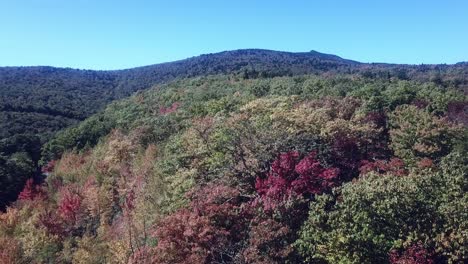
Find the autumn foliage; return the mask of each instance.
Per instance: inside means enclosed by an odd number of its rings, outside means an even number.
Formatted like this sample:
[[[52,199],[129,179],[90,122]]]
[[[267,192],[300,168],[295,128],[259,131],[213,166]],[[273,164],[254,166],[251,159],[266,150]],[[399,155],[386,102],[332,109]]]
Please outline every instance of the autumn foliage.
[[[271,164],[271,169],[265,179],[257,178],[255,186],[257,192],[264,206],[265,210],[270,210],[274,209],[281,203],[283,203],[295,196],[307,197],[313,194],[319,194],[330,189],[339,183],[339,170],[335,168],[324,168],[316,158],[316,153],[312,152],[303,158],[299,159],[299,153],[295,151],[283,153]]]
[[[177,263],[385,263],[399,264],[462,263],[468,256],[465,246],[468,223],[466,216],[466,133],[463,120],[464,97],[448,88],[392,79],[376,80],[357,76],[327,77],[310,76],[245,79],[235,75],[180,80],[114,104],[95,117],[59,135],[49,146],[49,151],[65,151],[41,168],[45,179],[41,184],[28,179],[15,203],[0,214],[0,263],[124,263],[128,264]],[[24,156],[18,155],[13,162],[27,166]]]
[[[389,255],[389,259],[391,264],[431,264],[435,263],[433,259],[431,254],[419,243],[412,245],[406,249],[402,252],[395,250],[391,251]]]
[[[21,259],[21,250],[19,242],[17,240],[13,240],[2,238],[0,238],[0,264],[5,264],[18,263]]]
[[[54,169],[57,162],[56,160],[52,160],[48,162],[46,162],[48,163],[41,168],[41,169],[43,173],[49,173],[53,172]]]
[[[159,224],[154,234],[155,237],[158,241],[158,245],[155,249],[155,263],[197,263],[218,262],[231,260],[234,256],[233,255],[235,244],[242,236],[244,221],[246,221],[241,212],[239,192],[235,189],[220,185],[209,185],[195,193],[189,209],[182,209],[167,217]]]
[[[44,199],[46,194],[42,187],[39,185],[35,184],[33,179],[28,179],[23,189],[20,193],[18,197],[19,200],[27,200],[32,201],[36,199]]]
[[[75,223],[78,219],[80,212],[83,198],[81,196],[76,187],[72,186],[65,186],[67,187],[62,187],[59,193],[60,199],[58,205],[58,212],[62,219],[66,221],[71,223]]]
[[[407,175],[408,171],[406,170],[404,162],[401,159],[397,158],[391,158],[389,161],[381,160],[370,161],[366,160],[362,161],[359,169],[361,174],[365,174],[371,172],[376,172],[382,174],[389,173],[393,175],[400,176],[402,176]]]

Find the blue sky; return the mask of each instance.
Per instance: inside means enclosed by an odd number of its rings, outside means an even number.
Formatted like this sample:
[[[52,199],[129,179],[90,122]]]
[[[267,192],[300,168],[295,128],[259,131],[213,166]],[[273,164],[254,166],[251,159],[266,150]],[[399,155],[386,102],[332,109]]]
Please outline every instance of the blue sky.
[[[244,48],[259,48],[289,51],[305,51],[314,50],[338,55],[342,57],[365,62],[419,63],[453,63],[468,60],[468,1],[462,0],[396,0],[390,1],[374,0],[282,1],[243,1],[205,1],[77,0],[0,0],[0,66],[50,65],[54,66],[93,69],[120,69],[182,59],[201,54]]]

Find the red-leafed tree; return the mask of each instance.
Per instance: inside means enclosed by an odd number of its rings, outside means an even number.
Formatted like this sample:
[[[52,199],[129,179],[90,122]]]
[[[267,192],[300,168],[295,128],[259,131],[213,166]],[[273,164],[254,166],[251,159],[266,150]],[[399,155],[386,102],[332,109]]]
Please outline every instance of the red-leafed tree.
[[[54,169],[57,161],[56,160],[52,160],[50,161],[45,165],[41,168],[41,171],[44,173],[49,173],[53,172]]]
[[[158,240],[158,244],[156,248],[155,259],[155,263],[207,263],[216,256],[212,255],[226,244],[226,238],[229,232],[225,230],[219,230],[213,225],[208,217],[199,215],[186,209],[177,211],[177,212],[167,217],[158,224],[159,228],[156,229],[155,236]]]
[[[80,214],[81,206],[83,199],[76,189],[76,188],[69,186],[65,186],[60,189],[60,198],[58,206],[58,212],[62,219],[68,223],[72,224],[76,223]]]
[[[295,151],[281,153],[271,165],[270,171],[264,179],[257,178],[255,186],[258,196],[250,205],[253,216],[251,222],[246,246],[242,252],[243,260],[248,263],[270,263],[301,262],[291,244],[297,239],[297,232],[307,216],[307,200],[313,195],[328,191],[339,183],[339,170],[335,168],[325,168],[319,161],[315,152],[310,153],[301,159],[299,153]]]
[[[27,200],[32,201],[36,199],[44,199],[46,195],[45,191],[39,186],[34,183],[33,179],[28,179],[23,189],[20,193],[18,197],[19,200]]]
[[[380,160],[370,161],[366,160],[362,161],[359,170],[361,174],[365,174],[371,172],[376,172],[380,174],[384,174],[388,173],[392,174],[396,176],[403,176],[408,174],[408,172],[403,161],[401,159],[397,158],[392,158],[388,161],[384,160]]]
[[[395,250],[391,251],[389,255],[389,259],[391,264],[433,264],[434,262],[432,255],[428,251],[427,249],[423,247],[420,243],[413,245],[406,249],[402,252]]]
[[[20,242],[15,239],[8,238],[4,237],[0,237],[0,264],[21,263],[22,255],[21,245]]]
[[[291,232],[289,227],[273,219],[265,219],[260,221],[254,221],[252,224],[248,241],[247,240],[249,246],[243,251],[243,257],[246,263],[273,263],[285,259],[293,250],[292,244],[285,245],[285,237],[290,236]]]
[[[448,103],[447,110],[447,117],[453,122],[461,124],[466,125],[468,124],[468,102],[464,101],[453,101]]]
[[[295,197],[300,196],[304,197],[313,194],[319,194],[327,191],[338,183],[338,178],[339,170],[335,168],[324,168],[316,157],[316,153],[312,152],[301,160],[299,158],[299,153],[292,150],[291,152],[283,153],[272,163],[270,171],[265,179],[257,178],[255,186],[257,192],[265,210],[271,210],[277,208],[279,204],[295,199]]]
[[[155,252],[155,263],[203,263],[212,262],[221,263],[230,261],[234,257],[237,247],[237,243],[241,240],[247,224],[249,217],[243,214],[241,208],[242,199],[238,190],[222,185],[211,184],[200,189],[191,194],[191,201],[189,208],[182,209],[167,217],[160,222],[157,227],[154,235],[158,242]]]
[[[301,211],[295,210],[300,208],[293,206],[286,212],[292,217],[280,217],[270,214],[266,214],[260,210],[257,211],[250,223],[249,229],[249,233],[245,242],[245,247],[240,254],[242,258],[242,263],[300,263],[301,259],[293,247],[293,242],[297,240],[297,231],[306,217],[307,207],[303,207]]]
[[[241,206],[245,198],[242,197],[240,191],[234,188],[218,184],[210,184],[190,194],[192,200],[190,205],[194,213],[208,217],[215,225],[223,229],[230,231],[230,235],[233,235],[228,239],[236,239],[240,236],[245,224],[245,219],[249,218],[248,211],[242,210]]]
[[[417,164],[418,168],[423,169],[434,168],[435,166],[435,165],[432,159],[426,158],[424,158],[420,160]]]
[[[350,180],[358,175],[359,164],[363,158],[363,150],[359,146],[358,142],[359,140],[355,137],[347,135],[343,133],[337,133],[334,137],[331,143],[331,152],[333,159],[332,163],[335,167],[339,168],[342,172],[341,178],[346,181]]]
[[[39,224],[47,230],[49,234],[56,235],[62,237],[66,234],[65,231],[63,222],[57,214],[56,212],[52,211],[46,211],[40,215],[39,218]]]
[[[422,109],[426,108],[429,104],[429,102],[425,100],[421,99],[416,99],[414,100],[410,103],[420,109]]]

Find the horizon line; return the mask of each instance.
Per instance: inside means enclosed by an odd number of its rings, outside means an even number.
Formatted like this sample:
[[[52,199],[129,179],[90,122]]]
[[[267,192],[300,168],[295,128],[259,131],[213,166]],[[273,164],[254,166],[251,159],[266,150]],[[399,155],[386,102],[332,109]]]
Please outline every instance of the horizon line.
[[[85,71],[98,71],[105,72],[122,71],[165,64],[178,62],[187,60],[203,56],[220,54],[227,52],[244,51],[251,50],[297,54],[316,53],[323,55],[334,56],[340,59],[357,63],[361,64],[378,65],[390,65],[413,66],[421,66],[425,65],[429,66],[444,65],[448,66],[461,64],[468,63],[468,60],[464,60],[453,63],[448,63],[444,62],[440,63],[405,63],[369,61],[366,62],[348,58],[332,53],[326,53],[315,50],[303,51],[291,51],[279,50],[260,48],[242,48],[238,49],[226,50],[204,53],[183,58],[149,64],[113,69],[82,68],[73,66],[48,65],[44,64],[28,65],[0,65],[0,68],[46,68],[67,69]]]

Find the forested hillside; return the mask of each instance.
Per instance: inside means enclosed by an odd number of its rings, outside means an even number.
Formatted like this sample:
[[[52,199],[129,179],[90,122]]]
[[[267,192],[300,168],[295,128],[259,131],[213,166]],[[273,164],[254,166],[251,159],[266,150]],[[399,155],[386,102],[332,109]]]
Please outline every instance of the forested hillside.
[[[0,209],[16,198],[27,178],[35,176],[36,181],[40,179],[39,163],[41,145],[46,142],[59,130],[75,124],[106,106],[111,101],[129,96],[136,91],[149,88],[153,85],[179,78],[212,74],[228,73],[248,78],[261,76],[270,76],[312,73],[320,73],[332,70],[341,70],[357,63],[336,56],[323,54],[317,52],[303,53],[292,53],[261,50],[241,50],[200,56],[179,61],[119,71],[99,71],[81,70],[46,67],[0,67]]]
[[[138,92],[129,98],[111,103],[103,110],[75,126],[61,131],[44,146],[42,157],[48,163],[41,169],[49,175],[43,184],[27,181],[17,201],[0,216],[0,256],[9,263],[393,263],[464,263],[468,258],[467,136],[466,66],[420,66],[364,65],[343,60],[344,65],[305,75],[300,70],[269,75],[249,69],[226,75],[215,75],[181,79]],[[272,59],[271,65],[282,62]]]
[[[129,96],[137,91],[147,89],[153,85],[183,78],[220,74],[226,74],[243,79],[269,78],[277,76],[295,76],[305,74],[328,75],[344,75],[374,79],[388,79],[413,80],[423,82],[431,82],[444,87],[454,87],[460,90],[465,90],[468,82],[468,68],[467,64],[447,65],[422,65],[418,66],[383,64],[366,64],[344,59],[334,55],[323,54],[315,51],[299,53],[283,52],[265,50],[239,50],[203,55],[179,61],[117,71],[99,71],[81,70],[46,67],[4,67],[0,69],[0,209],[4,209],[7,204],[16,199],[27,178],[34,177],[36,182],[41,180],[40,163],[42,145],[50,139],[59,130],[77,124],[82,120],[104,108],[109,102]]]
[[[101,109],[111,101],[128,96],[136,91],[148,88],[155,84],[170,81],[177,78],[181,78],[219,74],[231,74],[246,79],[307,74],[353,74],[370,78],[396,78],[404,80],[431,81],[439,85],[466,88],[468,81],[468,68],[465,63],[454,65],[422,65],[418,66],[383,64],[366,64],[340,58],[336,56],[314,52],[295,53],[264,50],[237,50],[199,56],[184,60],[125,70],[113,71],[99,71],[81,70],[46,67],[0,67],[0,111],[2,123],[0,130],[0,138],[6,138],[21,132],[38,134],[45,139],[49,138],[51,133],[85,118]]]

